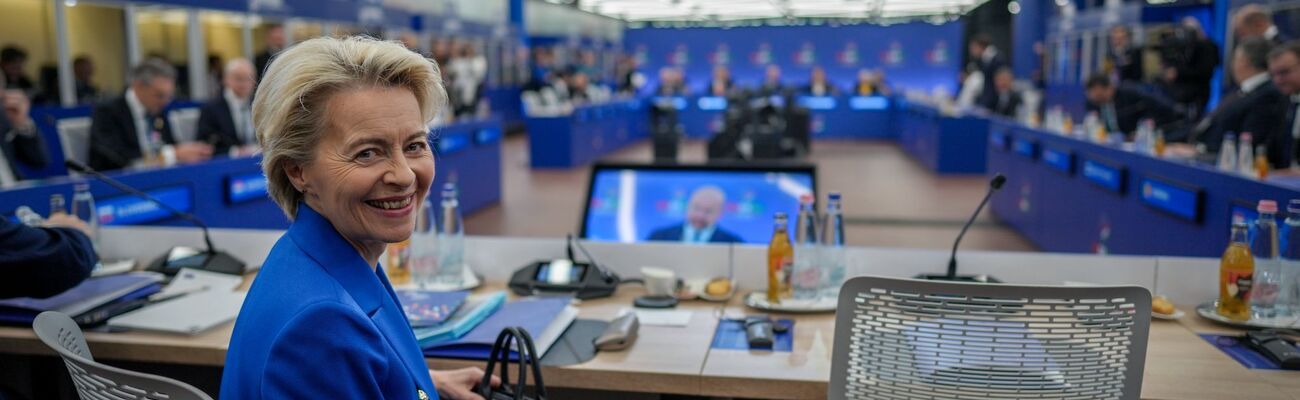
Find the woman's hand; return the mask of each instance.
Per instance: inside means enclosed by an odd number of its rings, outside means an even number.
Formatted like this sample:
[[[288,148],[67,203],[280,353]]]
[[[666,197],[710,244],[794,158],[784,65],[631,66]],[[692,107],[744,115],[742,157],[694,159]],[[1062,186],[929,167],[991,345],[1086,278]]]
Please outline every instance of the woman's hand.
[[[438,391],[440,398],[448,400],[485,400],[474,391],[483,379],[484,372],[481,368],[472,367],[454,370],[440,371],[430,370],[430,374]],[[501,383],[499,377],[492,375],[490,385],[497,388]]]

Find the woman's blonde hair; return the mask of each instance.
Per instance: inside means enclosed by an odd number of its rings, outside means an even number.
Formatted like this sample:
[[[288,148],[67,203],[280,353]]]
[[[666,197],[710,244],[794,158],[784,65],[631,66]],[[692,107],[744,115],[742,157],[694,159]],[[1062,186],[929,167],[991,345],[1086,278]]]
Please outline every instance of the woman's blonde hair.
[[[258,139],[263,151],[262,167],[268,182],[268,193],[291,220],[296,218],[298,204],[304,196],[289,181],[285,168],[292,163],[302,165],[312,161],[316,146],[326,126],[326,103],[335,94],[343,90],[372,87],[406,88],[413,93],[420,108],[421,116],[426,123],[432,120],[437,112],[446,106],[447,96],[439,69],[434,61],[409,50],[398,43],[363,37],[333,38],[324,37],[307,40],[287,49],[274,57],[256,91],[252,112]]]

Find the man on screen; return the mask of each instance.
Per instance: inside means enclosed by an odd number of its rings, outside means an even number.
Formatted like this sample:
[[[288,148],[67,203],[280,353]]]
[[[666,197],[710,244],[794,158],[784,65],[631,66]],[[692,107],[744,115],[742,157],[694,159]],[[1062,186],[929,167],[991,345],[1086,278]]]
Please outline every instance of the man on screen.
[[[654,230],[647,239],[653,241],[674,241],[686,243],[734,243],[743,241],[740,237],[716,225],[718,220],[721,216],[725,203],[725,195],[722,190],[715,186],[703,186],[693,192],[688,203],[685,221],[679,224],[675,224]]]

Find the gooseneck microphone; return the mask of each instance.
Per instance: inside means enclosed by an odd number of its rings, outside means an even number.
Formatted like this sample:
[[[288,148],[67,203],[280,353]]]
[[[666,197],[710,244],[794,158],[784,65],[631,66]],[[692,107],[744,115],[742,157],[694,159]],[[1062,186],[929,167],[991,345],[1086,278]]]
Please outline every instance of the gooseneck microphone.
[[[186,247],[174,247],[150,265],[149,269],[171,275],[178,272],[180,268],[188,267],[238,275],[244,272],[245,264],[227,253],[216,250],[212,242],[208,226],[193,214],[178,210],[144,192],[103,174],[75,160],[65,160],[64,165],[71,170],[88,175],[121,191],[146,200],[175,216],[185,220],[201,228],[207,251],[199,251]]]
[[[956,255],[960,244],[964,236],[968,230],[973,224],[979,215],[990,200],[992,195],[1000,189],[1006,182],[1006,178],[1002,173],[997,173],[991,180],[989,184],[989,188],[976,210],[962,228],[953,245],[948,264],[946,274],[938,275],[923,274],[916,277],[919,279],[961,281],[986,282],[995,283],[1000,281],[987,275],[961,276],[957,276],[957,262]]]

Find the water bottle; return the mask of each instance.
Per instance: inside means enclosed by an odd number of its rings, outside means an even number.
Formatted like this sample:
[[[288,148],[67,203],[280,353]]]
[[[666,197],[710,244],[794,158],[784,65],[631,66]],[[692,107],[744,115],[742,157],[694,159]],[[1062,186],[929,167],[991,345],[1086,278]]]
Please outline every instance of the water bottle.
[[[800,207],[796,224],[793,275],[792,273],[793,298],[798,299],[814,299],[819,295],[822,283],[822,278],[820,266],[820,244],[818,240],[818,216],[814,207],[812,195],[806,194],[800,198]]]
[[[463,283],[464,269],[464,237],[462,217],[458,199],[458,191],[455,184],[449,183],[444,185],[438,222],[438,262],[435,279],[439,285],[450,287],[458,287]]]
[[[418,210],[415,228],[405,249],[399,251],[406,251],[404,266],[409,272],[411,281],[422,290],[427,290],[433,283],[439,260],[437,217],[439,210],[431,199],[426,198]]]
[[[1284,223],[1283,229],[1280,280],[1276,305],[1278,313],[1289,318],[1295,318],[1300,316],[1300,199],[1291,199],[1288,205],[1288,216]]]
[[[100,236],[98,218],[96,211],[95,202],[89,188],[89,184],[83,182],[75,184],[71,209],[72,215],[86,223],[92,233],[92,243],[97,245]]]
[[[839,192],[829,192],[826,213],[826,219],[822,237],[823,246],[822,251],[825,282],[823,284],[822,298],[837,299],[841,286],[846,278],[847,266],[844,231],[841,203],[841,196]]]
[[[1222,171],[1229,172],[1236,171],[1237,167],[1236,135],[1232,133],[1226,133],[1221,146],[1219,150],[1217,168]]]
[[[1248,132],[1243,132],[1240,136],[1239,143],[1237,147],[1238,154],[1236,158],[1237,164],[1236,170],[1240,175],[1248,177],[1255,177],[1257,174],[1255,167],[1254,147],[1252,141],[1252,135]]]
[[[1260,200],[1257,207],[1259,218],[1255,221],[1251,241],[1251,252],[1254,256],[1255,262],[1251,292],[1249,297],[1252,319],[1270,319],[1277,316],[1275,308],[1279,286],[1281,282],[1278,231],[1275,218],[1278,209],[1275,200]]]

